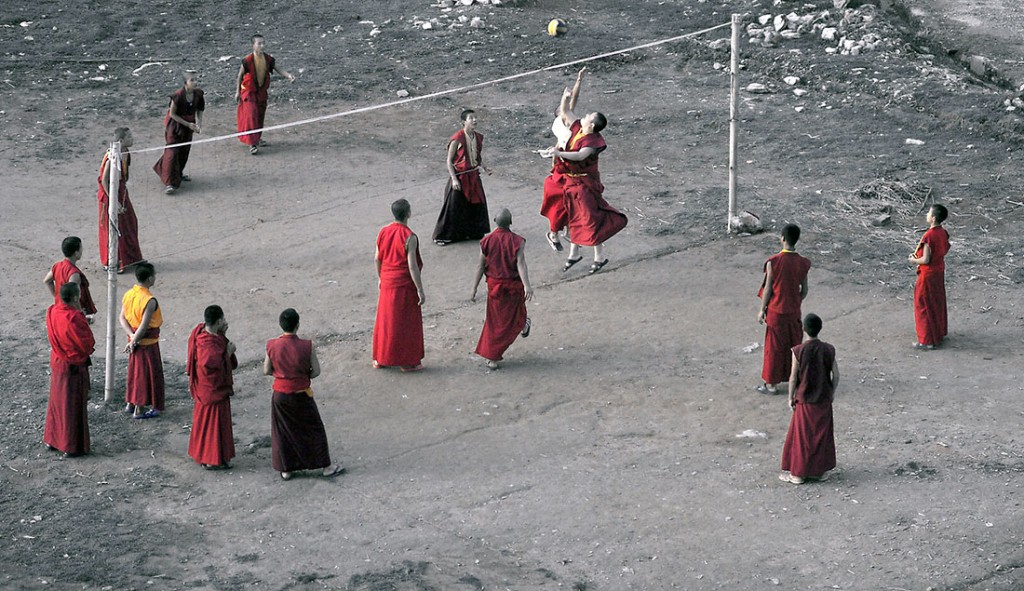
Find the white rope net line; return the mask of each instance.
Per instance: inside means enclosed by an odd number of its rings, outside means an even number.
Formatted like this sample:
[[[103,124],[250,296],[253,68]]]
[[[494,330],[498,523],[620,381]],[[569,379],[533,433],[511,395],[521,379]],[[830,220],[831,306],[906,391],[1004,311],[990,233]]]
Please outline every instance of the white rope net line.
[[[258,129],[179,143],[164,145],[131,151],[136,154],[218,141],[254,134],[300,126],[373,111],[452,94],[460,93],[510,81],[544,72],[563,68],[670,43],[697,36],[719,29],[727,27],[732,24],[729,22],[697,31],[626,48],[544,67],[487,81],[403,99],[295,121],[265,127]]]

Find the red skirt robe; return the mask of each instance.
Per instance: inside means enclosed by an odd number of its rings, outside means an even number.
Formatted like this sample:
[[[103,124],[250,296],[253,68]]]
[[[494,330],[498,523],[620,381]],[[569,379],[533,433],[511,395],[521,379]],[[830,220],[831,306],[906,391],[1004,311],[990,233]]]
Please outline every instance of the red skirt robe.
[[[765,264],[765,269],[770,263],[773,276],[772,294],[765,321],[765,337],[762,378],[766,384],[776,384],[788,381],[791,369],[791,349],[800,344],[802,337],[802,327],[800,286],[806,277],[811,265],[810,260],[793,251],[783,251],[769,258]],[[764,282],[757,296],[762,297]]]
[[[798,477],[819,477],[836,466],[836,455],[832,406],[833,394],[830,374],[834,363],[835,351],[831,345],[818,340],[809,340],[793,348],[791,353],[797,357],[800,367],[797,387],[795,392],[796,404],[784,445],[781,465],[783,469]]]
[[[381,366],[393,366],[412,367],[420,364],[424,356],[422,313],[416,287],[411,278],[405,245],[413,231],[403,224],[394,223],[380,230],[377,241],[377,249],[381,264],[380,289],[372,342],[372,358]],[[418,249],[416,255],[418,265],[423,268]]]
[[[127,155],[122,162],[122,175],[118,190],[118,203],[120,207],[114,206],[117,214],[118,248],[118,263],[119,271],[143,260],[138,235],[138,221],[126,186],[131,155]],[[98,179],[98,240],[101,263],[104,267],[108,266],[109,235],[109,198],[102,179]],[[105,156],[104,164],[108,161]]]
[[[249,54],[243,61],[244,71],[239,101],[236,112],[237,128],[239,133],[263,128],[268,102],[268,93],[271,75],[275,68],[275,59],[268,54],[264,54],[266,61],[266,72],[262,84],[258,84],[253,55]],[[262,132],[239,136],[239,140],[243,143],[252,146],[258,146],[261,140]]]
[[[942,226],[929,229],[922,238],[915,256],[921,256],[922,245],[929,244],[931,255],[928,265],[918,265],[918,274],[914,292],[915,327],[919,344],[938,346],[946,336],[948,331],[947,316],[947,306],[944,276],[944,258],[950,247],[948,234]]]
[[[87,403],[90,386],[89,374],[90,356],[94,349],[95,340],[84,314],[79,310],[62,303],[51,306],[47,311],[46,322],[48,336],[51,346],[51,367],[50,392],[46,415],[43,441],[49,446],[73,456],[90,452],[90,440],[87,415]]]
[[[518,253],[525,243],[524,238],[508,230],[499,227],[481,241],[481,252],[485,261],[485,272],[487,276],[488,294],[485,321],[476,350],[477,354],[491,361],[501,361],[504,353],[518,337],[525,326],[527,315],[524,287],[517,266]]]

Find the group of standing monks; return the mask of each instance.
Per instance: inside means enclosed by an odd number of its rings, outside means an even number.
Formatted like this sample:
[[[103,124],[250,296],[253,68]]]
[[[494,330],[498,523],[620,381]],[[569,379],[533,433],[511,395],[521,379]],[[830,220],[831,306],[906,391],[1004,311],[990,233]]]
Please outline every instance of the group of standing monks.
[[[795,252],[801,229],[789,223],[781,230],[781,251],[765,261],[757,321],[766,325],[761,394],[776,394],[787,380],[789,404],[794,413],[784,446],[780,479],[796,484],[825,479],[835,466],[832,400],[840,377],[833,346],[817,339],[823,323],[816,314],[801,315],[801,304],[808,292],[809,260]],[[511,231],[512,214],[503,207],[494,218],[496,229],[491,233],[480,170],[491,174],[483,165],[483,135],[476,131],[477,115],[468,108],[461,113],[462,128],[449,140],[446,165],[449,174],[444,201],[432,238],[440,246],[464,240],[479,240],[480,252],[470,300],[475,301],[480,280],[487,277],[488,294],[484,325],[475,351],[495,370],[505,351],[520,336],[529,336],[531,325],[525,303],[533,297],[524,250],[525,238]],[[627,217],[605,201],[597,162],[606,145],[601,133],[608,120],[598,111],[579,117],[574,114],[586,68],[579,71],[573,88],[564,90],[552,129],[557,145],[541,153],[552,159],[552,170],[544,182],[541,214],[548,219],[547,243],[557,252],[562,252],[561,235],[571,242],[563,273],[582,260],[582,246],[594,247],[591,275],[607,265],[603,244],[627,225]],[[62,243],[63,260],[54,265],[44,280],[55,300],[45,317],[51,348],[51,386],[44,437],[45,445],[73,457],[90,451],[86,407],[89,388],[89,364],[95,341],[89,326],[96,311],[87,280],[76,265],[82,254],[82,240],[71,236]],[[129,340],[123,351],[129,354],[125,412],[138,420],[157,417],[164,409],[164,377],[159,345],[162,312],[151,290],[156,280],[155,268],[142,258],[137,235],[137,220],[127,192],[132,134],[126,127],[114,131],[124,153],[118,188],[109,187],[108,158],[101,163],[99,182],[99,245],[102,264],[107,267],[107,207],[116,192],[119,272],[134,266],[136,284],[124,295],[119,321]],[[325,431],[310,383],[321,372],[313,342],[298,337],[299,314],[289,307],[278,316],[283,335],[267,342],[263,371],[274,378],[271,417],[272,466],[287,481],[299,470],[320,470],[328,478],[346,472],[331,460]],[[426,301],[418,236],[407,226],[413,208],[401,198],[390,205],[394,221],[378,232],[374,259],[379,282],[379,298],[372,340],[372,367],[398,367],[404,372],[419,371],[424,357],[422,307]],[[237,362],[235,347],[226,336],[228,324],[221,306],[210,305],[188,338],[186,369],[194,405],[188,455],[207,469],[228,469],[235,454],[230,405]],[[935,349],[947,333],[943,259],[950,245],[942,224],[949,212],[941,205],[933,205],[927,216],[930,227],[908,259],[919,267],[914,302],[918,349]],[[164,123],[168,146],[154,168],[170,194],[189,178],[184,171],[193,134],[200,131],[205,101],[194,74],[186,71],[183,87],[171,95]],[[293,80],[264,50],[263,36],[255,35],[252,53],[243,60],[236,82],[237,120],[240,133],[263,128],[270,75],[276,71]],[[264,144],[257,132],[239,136],[254,155]]]
[[[783,448],[781,480],[794,484],[825,480],[836,465],[832,403],[839,380],[839,369],[834,346],[817,339],[823,323],[817,314],[808,314],[801,319],[801,304],[808,294],[808,275],[811,261],[795,251],[801,229],[792,223],[783,227],[780,238],[782,250],[765,261],[763,281],[758,295],[760,302],[757,319],[766,326],[762,377],[763,383],[754,388],[762,394],[780,394],[780,385],[788,380],[788,399],[793,415]],[[947,334],[947,315],[944,273],[944,258],[950,247],[948,233],[941,225],[948,215],[946,207],[934,203],[927,213],[928,228],[907,260],[918,267],[914,296],[916,338],[914,349],[932,350],[939,346]],[[808,338],[801,343],[802,333]]]

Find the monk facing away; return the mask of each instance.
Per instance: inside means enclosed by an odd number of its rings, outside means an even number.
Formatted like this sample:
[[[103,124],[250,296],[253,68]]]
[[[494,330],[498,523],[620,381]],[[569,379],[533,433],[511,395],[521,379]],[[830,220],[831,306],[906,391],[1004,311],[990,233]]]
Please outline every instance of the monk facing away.
[[[391,208],[394,222],[381,229],[377,237],[374,261],[379,282],[379,296],[372,340],[372,363],[374,368],[397,366],[405,372],[421,370],[424,351],[422,313],[425,297],[421,275],[422,263],[417,235],[408,227],[407,223],[412,214],[409,202],[403,198],[392,203]]]
[[[345,473],[345,468],[331,462],[326,432],[311,387],[311,380],[320,374],[320,367],[312,341],[297,337],[300,316],[293,308],[287,308],[279,315],[279,323],[284,334],[267,342],[263,369],[264,375],[274,376],[271,409],[271,448],[273,469],[279,472],[282,480],[290,480],[296,471],[321,469],[323,477],[332,477]]]
[[[776,384],[784,382],[790,374],[790,349],[801,342],[801,303],[808,293],[807,275],[811,265],[810,260],[798,254],[794,248],[800,237],[800,227],[794,224],[788,224],[783,227],[780,238],[782,250],[764,263],[764,279],[758,295],[760,299],[758,322],[766,326],[762,375],[763,383],[754,389],[763,394],[779,394]]]
[[[821,318],[814,314],[808,314],[803,320],[803,329],[808,337],[803,343],[792,348],[792,367],[789,382],[789,404],[793,413],[783,450],[780,479],[793,484],[801,484],[808,480],[827,480],[829,470],[835,469],[836,461],[832,405],[834,394],[839,382],[839,370],[833,346],[817,339],[823,324]]]
[[[76,236],[68,236],[62,242],[61,249],[65,259],[54,264],[44,278],[44,283],[54,299],[54,304],[60,304],[60,290],[63,285],[70,282],[78,284],[80,289],[80,307],[91,324],[93,315],[98,313],[90,292],[88,280],[76,264],[82,258],[82,240]]]
[[[145,262],[137,265],[135,269],[136,283],[123,297],[119,323],[129,338],[124,350],[129,355],[126,384],[126,402],[125,413],[131,414],[134,419],[146,419],[158,417],[164,409],[165,395],[165,383],[159,342],[160,328],[163,322],[162,311],[157,300],[150,291],[156,281],[156,271],[152,264]]]
[[[496,370],[505,352],[518,336],[528,337],[530,330],[530,320],[527,314],[526,301],[533,298],[533,290],[530,284],[524,250],[525,238],[511,231],[512,215],[508,209],[502,208],[494,219],[497,228],[480,241],[481,252],[473,284],[470,300],[475,302],[480,279],[486,274],[488,290],[485,322],[476,350],[477,354],[484,358],[488,368]]]
[[[230,460],[235,456],[230,399],[233,394],[233,372],[238,366],[235,344],[229,341],[226,336],[228,325],[223,309],[217,305],[210,305],[204,311],[204,319],[192,331],[188,339],[186,363],[186,372],[189,378],[189,389],[194,402],[192,425],[187,454],[206,470],[230,469]]]
[[[87,403],[90,387],[89,368],[95,343],[93,334],[80,306],[80,289],[77,283],[67,282],[59,290],[60,303],[51,306],[46,313],[47,334],[51,347],[50,365],[51,369],[49,402],[47,407],[43,441],[49,449],[63,452],[68,456],[84,455],[90,451],[90,441],[87,414]]]
[[[949,236],[942,224],[949,214],[947,208],[939,204],[935,204],[929,210],[927,216],[929,227],[908,260],[917,266],[917,277],[914,293],[914,308],[917,339],[913,348],[932,350],[939,346],[947,334],[947,311],[944,275],[945,266],[944,259],[950,248]]]

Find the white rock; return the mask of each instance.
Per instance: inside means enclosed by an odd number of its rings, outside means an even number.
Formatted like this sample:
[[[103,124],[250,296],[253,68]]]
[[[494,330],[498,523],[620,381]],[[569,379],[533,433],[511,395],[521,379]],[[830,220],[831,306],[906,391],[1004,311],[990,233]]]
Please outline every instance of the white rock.
[[[766,438],[767,434],[764,432],[758,431],[751,429],[747,429],[740,433],[735,436],[737,438]]]
[[[768,24],[768,23],[772,21],[772,15],[768,14],[764,14],[766,15],[763,15],[758,18],[758,22],[763,26]]]
[[[788,39],[795,39],[800,37],[801,33],[796,30],[786,29],[788,30],[783,30],[780,34],[783,38]]]
[[[721,70],[725,68],[725,65],[719,62],[715,62],[712,67],[716,70]]]
[[[905,141],[906,146],[907,145],[923,145],[925,142],[921,140],[911,138],[907,138]]]
[[[457,20],[461,23],[465,23],[469,21],[469,17],[465,15],[460,15]]]
[[[472,5],[474,0],[459,0],[459,3],[465,6],[469,6]]]
[[[485,25],[483,19],[479,17],[473,17],[470,23],[470,27],[475,28],[483,28]]]
[[[731,43],[731,38],[721,38],[713,41],[708,44],[709,48],[713,50],[720,50],[728,48]]]
[[[806,107],[802,106],[797,106],[795,107],[794,108],[795,112],[799,113],[804,111]]]
[[[750,93],[757,94],[764,94],[769,93],[769,89],[763,84],[757,83],[751,83],[746,87],[746,91]]]
[[[788,22],[785,15],[777,15],[774,19],[773,24],[775,31],[780,31],[787,27]]]
[[[828,47],[824,50],[829,54],[834,54],[838,52],[838,48],[836,47]]]
[[[381,29],[377,28],[375,28],[371,30],[369,34],[371,37],[375,37],[381,34],[382,33]]]
[[[423,22],[421,25],[422,29],[426,30],[430,30],[434,27],[432,23],[428,21],[429,22]]]
[[[786,76],[783,80],[787,85],[794,86],[800,82],[800,78],[796,76]]]
[[[490,4],[494,6],[499,6],[502,4],[502,0],[490,0]]]
[[[454,0],[440,0],[438,6],[442,8],[449,8],[453,6],[454,4]]]
[[[837,28],[833,27],[826,27],[822,29],[821,38],[828,41],[834,41],[838,33]]]
[[[807,94],[809,92],[805,89],[797,88],[793,90],[793,94],[798,97],[801,97]]]
[[[404,89],[401,89],[396,92],[397,97],[404,98],[409,96],[409,91]]]

